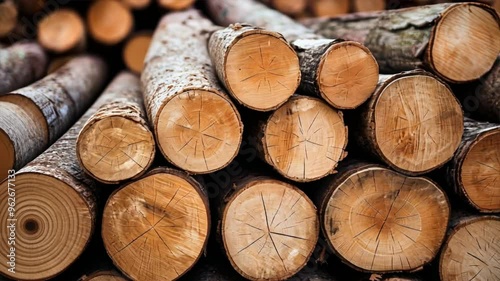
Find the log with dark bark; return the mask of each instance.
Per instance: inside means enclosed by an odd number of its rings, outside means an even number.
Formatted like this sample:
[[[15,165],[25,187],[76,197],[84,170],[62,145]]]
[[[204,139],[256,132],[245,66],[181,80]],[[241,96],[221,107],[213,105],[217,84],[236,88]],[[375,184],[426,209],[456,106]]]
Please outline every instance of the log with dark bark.
[[[0,97],[0,143],[3,147],[0,151],[2,162],[0,178],[4,179],[8,169],[19,169],[44,151],[48,146],[56,141],[75,121],[88,107],[101,89],[106,79],[106,66],[102,60],[93,56],[78,56],[57,71],[47,76],[33,84]]]
[[[260,2],[264,3],[285,14],[293,16],[293,15],[297,15],[302,13],[306,10],[308,2],[308,0],[296,0],[292,1],[286,0],[260,0]]]
[[[299,57],[301,76],[300,92],[321,97],[333,106],[342,109],[350,109],[355,108],[368,99],[372,94],[377,82],[378,65],[368,49],[356,42],[332,39],[327,39],[313,33],[313,31],[296,22],[288,17],[260,3],[250,0],[233,1],[229,0],[213,0],[207,2],[209,12],[216,22],[223,25],[239,22],[243,22],[281,33],[291,44],[295,49]]]
[[[335,16],[348,13],[350,8],[351,0],[308,0],[309,4],[309,9],[313,15],[317,17],[330,16]]]
[[[85,172],[98,181],[109,184],[113,184],[140,176],[151,166],[155,155],[155,143],[153,135],[149,129],[143,104],[139,78],[131,73],[123,72],[116,77],[106,90],[106,99],[103,104],[88,121],[84,126],[79,134],[77,142],[77,154],[78,160]]]
[[[18,10],[16,5],[14,1],[12,0],[6,0],[0,2],[0,38],[5,37],[11,33],[13,31],[17,24]]]
[[[207,42],[209,33],[219,28],[195,10],[188,11],[169,14],[162,19],[154,33],[152,42],[145,60],[145,65],[141,78],[143,93],[148,114],[160,150],[167,160],[173,164],[191,173],[209,173],[220,169],[228,165],[238,152],[241,143],[243,126],[238,112],[229,98],[220,87],[207,50]]]
[[[490,72],[480,79],[480,83],[474,92],[468,94],[470,95],[474,94],[474,98],[476,99],[477,103],[476,113],[483,118],[491,122],[500,123],[500,57],[498,57],[493,67]]]
[[[125,39],[132,30],[134,23],[134,19],[131,11],[125,4],[119,1],[98,0],[93,2],[89,8],[87,14],[87,23],[90,34],[96,41],[108,45],[114,45]]]
[[[142,31],[144,32],[139,32],[130,37],[125,43],[122,56],[124,62],[128,69],[136,73],[141,73],[143,69],[144,64],[144,60],[151,42],[152,36],[152,32],[146,31]]]
[[[64,8],[63,9],[59,9],[51,13],[42,19],[38,24],[37,38],[39,43],[48,50],[55,53],[63,53],[71,51],[76,52],[84,50],[86,42],[85,24],[82,18],[75,10]]]
[[[293,49],[279,33],[269,31],[243,24],[233,24],[228,27],[214,32],[209,39],[209,52],[220,80],[231,95],[240,103],[252,109],[262,111],[274,110],[287,101],[295,92],[300,82],[300,70],[298,57]]]
[[[353,14],[336,18],[305,19],[303,23],[320,34],[330,38],[342,38],[362,43],[371,50],[378,62],[382,73],[395,73],[401,71],[412,70],[418,67],[424,67],[431,70],[449,82],[465,82],[478,79],[491,68],[500,50],[500,39],[499,16],[491,7],[478,3],[447,3],[380,12]]]
[[[210,217],[207,194],[203,187],[186,173],[168,168],[156,168],[141,178],[124,186],[113,193],[107,201],[103,216],[102,233],[103,241],[107,252],[115,265],[128,277],[133,280],[175,280],[188,271],[204,252],[210,229]]]

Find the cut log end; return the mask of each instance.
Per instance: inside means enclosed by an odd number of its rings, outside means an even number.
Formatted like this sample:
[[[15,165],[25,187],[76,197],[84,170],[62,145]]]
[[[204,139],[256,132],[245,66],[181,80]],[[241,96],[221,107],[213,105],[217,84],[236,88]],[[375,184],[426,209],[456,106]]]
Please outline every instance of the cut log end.
[[[134,9],[143,9],[150,5],[151,1],[152,0],[122,0],[129,8]]]
[[[209,231],[209,223],[208,202],[199,191],[199,187],[193,180],[178,172],[166,169],[161,172],[154,173],[127,185],[113,194],[108,200],[103,215],[102,237],[107,251],[117,267],[130,278],[134,280],[174,280],[188,271],[199,258],[204,250]],[[150,254],[147,259],[143,259],[144,250]]]
[[[425,178],[410,178],[387,169],[376,167],[369,167],[356,172],[344,180],[331,194],[325,203],[323,209],[322,226],[326,237],[340,257],[356,269],[372,272],[389,272],[415,270],[432,260],[439,250],[446,232],[450,209],[446,194],[434,184]]]
[[[93,3],[90,7],[87,16],[89,30],[94,39],[104,44],[113,45],[118,43],[124,39],[130,32],[133,26],[133,17],[131,12],[122,2],[116,1],[99,0]]]
[[[375,106],[374,120],[375,138],[382,156],[391,167],[402,172],[412,174],[422,174],[438,167],[450,160],[460,143],[463,130],[463,113],[459,103],[447,86],[431,76],[419,75],[413,75],[398,78],[388,84],[379,96]]]
[[[434,29],[434,35],[431,39],[430,46],[428,53],[430,63],[439,75],[445,79],[452,82],[464,82],[478,79],[491,69],[500,51],[500,31],[498,17],[493,9],[488,8],[484,5],[469,3],[450,7],[444,14],[442,18]]]
[[[384,0],[354,0],[353,3],[353,8],[355,12],[364,12],[377,11],[384,10],[386,7],[386,1]]]
[[[358,42],[347,41],[332,45],[321,60],[317,77],[317,81],[322,97],[334,107],[342,109],[352,109],[357,107],[366,101],[373,93],[377,85],[379,74],[378,65],[375,59],[369,50]]]
[[[53,12],[41,20],[38,26],[38,41],[43,47],[51,51],[61,53],[74,49],[79,45],[83,44],[85,35],[85,27],[82,19],[76,11],[69,9],[61,9]]]
[[[4,221],[14,218],[16,219],[16,247],[15,273],[9,272],[7,267],[1,267],[1,273],[9,277],[24,280],[32,280],[49,279],[65,269],[82,253],[93,231],[93,226],[91,211],[87,203],[75,189],[63,182],[52,177],[35,173],[24,173],[16,175],[15,183],[15,194],[16,202],[15,217],[11,217],[6,207],[0,211],[0,217]],[[4,181],[0,186],[1,191],[0,200],[7,203],[8,187],[8,182]],[[8,231],[2,231],[0,237],[8,242]],[[0,248],[2,253],[9,253],[6,242]],[[5,255],[2,255],[1,261],[4,265],[7,261]]]
[[[167,9],[175,11],[184,10],[192,6],[195,2],[195,0],[158,0],[158,4],[162,7]]]
[[[142,71],[144,63],[144,59],[148,50],[149,46],[151,42],[152,36],[151,34],[141,34],[134,36],[129,40],[128,40],[124,48],[123,55],[124,61],[127,67],[132,71],[136,73],[140,73]]]
[[[80,134],[77,149],[83,167],[95,178],[103,182],[119,182],[123,180],[133,178],[144,172],[154,159],[155,145],[154,139],[149,129],[142,124],[124,117],[112,116],[111,117],[102,119],[85,128]]]
[[[235,194],[226,206],[222,222],[222,232],[225,249],[234,268],[243,276],[251,280],[284,280],[292,276],[305,266],[313,251],[318,238],[319,226],[315,206],[303,192],[293,186],[274,180],[253,180]]]
[[[1,1],[0,4],[0,38],[6,36],[12,32],[15,28],[17,24],[18,10],[14,1],[9,0],[7,1]]]
[[[440,259],[440,274],[441,280],[448,280],[452,281],[465,280],[498,280],[500,273],[500,269],[498,266],[498,257],[500,254],[500,224],[500,217],[495,217],[487,216],[469,220],[458,225],[454,230],[444,245]]]
[[[265,33],[261,33],[249,32],[250,34],[239,39],[230,49],[227,55],[225,67],[225,79],[229,89],[237,100],[248,107],[256,110],[265,111],[274,109],[288,100],[290,96],[294,94],[300,82],[300,70],[298,58],[295,52],[286,41],[276,36]]]
[[[0,181],[6,178],[8,174],[8,171],[14,168],[15,160],[14,146],[9,136],[4,130],[0,128],[0,159],[4,159],[0,163]]]
[[[332,16],[340,15],[341,14],[345,14],[349,12],[350,4],[350,0],[310,0],[311,10],[313,14],[317,17]]]
[[[297,15],[303,13],[306,9],[308,0],[297,0],[293,1],[285,0],[271,0],[272,6],[279,11],[285,14],[290,15]]]
[[[304,182],[319,179],[333,172],[339,161],[345,157],[345,148],[347,144],[347,129],[344,125],[342,114],[316,98],[306,97],[291,97],[293,98],[277,110],[270,116],[265,129],[263,142],[267,160],[280,174],[292,180]]]
[[[222,168],[229,164],[238,152],[241,141],[243,126],[236,108],[228,99],[216,93],[204,90],[188,90],[169,100],[162,108],[155,123],[158,144],[164,156],[175,165],[191,173],[208,173]]]

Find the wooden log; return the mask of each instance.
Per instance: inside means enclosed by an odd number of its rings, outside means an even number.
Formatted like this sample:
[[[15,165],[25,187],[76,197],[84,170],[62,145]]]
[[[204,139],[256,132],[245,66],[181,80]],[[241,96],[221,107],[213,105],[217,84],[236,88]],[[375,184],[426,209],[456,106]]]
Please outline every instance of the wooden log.
[[[500,169],[500,124],[478,122],[466,117],[464,126],[465,128],[462,140],[453,158],[446,167],[447,181],[449,185],[453,190],[462,200],[481,212],[490,213],[500,212],[500,190],[497,188],[500,181],[499,173]]]
[[[144,173],[152,164],[155,154],[155,143],[153,135],[148,126],[140,88],[140,79],[132,73],[121,72],[106,89],[107,99],[83,127],[78,136],[77,143],[77,157],[81,166],[84,171],[98,181],[109,184],[115,184],[125,180],[136,178]]]
[[[0,49],[0,95],[17,89],[25,86],[44,76],[47,63],[47,57],[42,48],[38,44],[31,42],[25,42],[23,43],[18,43],[5,48]]]
[[[454,153],[459,146],[463,131],[463,114],[460,104],[446,84],[428,72],[416,70],[393,75],[380,75],[380,81],[373,96],[363,107],[356,122],[353,121],[354,137],[357,143],[365,152],[373,155],[397,171],[410,175],[421,175],[440,167],[452,158]]]
[[[56,141],[75,121],[88,107],[101,89],[106,79],[106,66],[101,59],[91,56],[80,56],[71,61],[57,71],[33,84],[0,97],[0,144],[4,145],[0,151],[0,156],[3,160],[1,170],[0,178],[5,178],[7,170],[12,169],[18,170],[44,151],[48,146]]]
[[[226,28],[215,31],[209,38],[209,52],[220,80],[228,91],[239,103],[249,108],[260,111],[274,110],[287,101],[295,92],[300,82],[300,70],[298,57],[293,49],[279,33],[265,30],[247,25],[233,24]]]
[[[63,53],[71,51],[83,51],[86,43],[86,38],[85,28],[83,20],[75,10],[65,8],[59,9],[49,14],[40,21],[38,25],[38,42],[46,49],[55,53]]]
[[[17,24],[18,10],[16,5],[13,0],[5,0],[0,3],[0,38],[5,37],[11,33],[13,31]]]
[[[103,270],[99,270],[87,275],[85,275],[76,281],[127,281],[127,279],[121,274],[115,271]]]
[[[75,58],[75,55],[65,55],[63,56],[59,56],[51,59],[49,64],[47,68],[47,74],[50,74],[56,71],[70,61]]]
[[[143,69],[144,64],[144,60],[151,42],[152,38],[152,32],[146,31],[144,32],[139,32],[132,36],[127,40],[123,49],[123,60],[128,69],[135,73],[141,73]]]
[[[311,11],[313,15],[317,17],[330,16],[335,16],[349,13],[350,5],[351,0],[309,0],[309,6]]]
[[[283,0],[260,0],[260,2],[264,3],[269,6],[283,13],[291,16],[298,15],[302,13],[306,10],[308,2],[308,0],[297,0],[293,1]]]
[[[500,235],[500,217],[496,216],[480,216],[478,217],[470,217],[461,219],[452,223],[454,226],[443,246],[439,262],[439,267],[440,279],[453,281],[464,280],[498,280],[500,277],[500,273],[498,256],[500,255]]]
[[[195,2],[195,0],[156,0],[158,1],[158,5],[164,8],[169,10],[176,11],[185,10],[191,7]]]
[[[393,272],[418,270],[431,261],[439,251],[442,242],[445,236],[450,212],[450,206],[445,193],[434,183],[426,178],[408,177],[378,165],[353,161],[349,161],[340,167],[338,173],[314,185],[319,188],[314,198],[319,210],[320,226],[329,246],[341,260],[357,270],[371,272]]]
[[[47,1],[48,0],[16,0],[16,1],[19,11],[22,15],[26,15],[28,16],[33,15],[37,12],[39,12],[44,6]]]
[[[476,110],[477,114],[491,122],[500,123],[500,57],[499,55],[493,67],[488,74],[481,78],[479,86],[475,90],[474,92],[469,94],[470,95],[474,94],[473,96],[477,103],[477,108]]]
[[[103,216],[102,235],[106,250],[116,266],[128,277],[133,280],[175,280],[189,270],[201,256],[205,248],[210,229],[210,215],[207,194],[200,184],[184,172],[165,168],[156,168],[140,179],[125,185],[113,193],[107,201]],[[146,257],[141,260],[136,257]]]
[[[220,87],[207,50],[208,34],[218,28],[196,10],[189,10],[184,12],[173,13],[164,17],[159,24],[154,34],[152,42],[145,60],[145,66],[141,78],[143,93],[148,114],[160,150],[168,161],[184,170],[195,174],[212,172],[227,166],[237,154],[241,143],[243,126],[238,112],[228,97]]]
[[[217,232],[220,237],[229,260],[236,271],[244,277],[251,280],[284,280],[294,275],[306,265],[315,247],[319,233],[319,226],[315,207],[311,200],[299,189],[292,185],[271,178],[260,176],[248,176],[241,179],[232,179],[231,188],[227,189],[220,197],[218,207],[219,219]]]
[[[352,10],[355,12],[367,12],[384,10],[386,7],[386,0],[353,0],[352,3]]]
[[[92,3],[88,10],[87,17],[87,23],[90,34],[96,41],[106,45],[114,45],[120,42],[126,38],[132,30],[134,23],[134,19],[132,14],[128,7],[123,4],[123,3],[116,0],[108,1],[110,0],[99,0]]]
[[[500,50],[500,39],[499,16],[491,7],[483,4],[470,2],[453,4],[449,3],[380,12],[352,14],[342,17],[305,20],[302,23],[324,36],[331,38],[342,38],[360,42],[370,49],[378,62],[382,73],[393,73],[420,68],[427,68],[449,82],[457,83],[470,81],[478,79],[490,70]]]
[[[369,98],[375,88],[378,72],[378,65],[368,49],[357,42],[329,39],[316,35],[309,29],[280,13],[252,0],[231,1],[227,0],[214,0],[207,2],[209,12],[216,22],[222,25],[238,22],[243,22],[281,33],[291,44],[298,54],[301,71],[301,83],[299,88],[300,92],[321,97],[334,107],[342,109],[351,109],[357,107]]]
[[[147,7],[151,4],[151,0],[121,0],[126,6],[132,9],[139,10],[139,9],[143,9]]]

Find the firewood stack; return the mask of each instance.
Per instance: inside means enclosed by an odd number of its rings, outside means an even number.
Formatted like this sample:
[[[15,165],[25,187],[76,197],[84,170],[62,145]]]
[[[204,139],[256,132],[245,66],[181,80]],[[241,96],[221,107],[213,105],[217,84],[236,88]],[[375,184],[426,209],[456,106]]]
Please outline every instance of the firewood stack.
[[[463,2],[419,1],[308,0],[294,1],[266,0],[156,0],[36,1],[8,0],[0,2],[0,225],[0,275],[13,280],[333,280],[432,280],[500,280],[500,20],[497,10],[500,1]]]

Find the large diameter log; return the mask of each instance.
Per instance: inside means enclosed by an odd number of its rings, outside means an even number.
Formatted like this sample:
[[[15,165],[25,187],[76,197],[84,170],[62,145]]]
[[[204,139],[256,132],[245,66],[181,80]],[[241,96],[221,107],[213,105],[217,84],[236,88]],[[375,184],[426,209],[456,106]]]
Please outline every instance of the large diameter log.
[[[464,126],[465,130],[461,143],[452,159],[447,166],[447,179],[450,186],[457,195],[464,201],[476,209],[481,212],[489,213],[500,212],[500,190],[498,187],[500,183],[500,125],[496,124],[479,122],[466,118]]]
[[[308,0],[297,0],[293,1],[285,0],[260,0],[260,2],[264,3],[285,14],[290,15],[298,15],[302,13],[306,10],[308,2]]]
[[[463,131],[463,112],[459,103],[447,85],[431,74],[424,71],[416,70],[392,75],[380,75],[380,81],[374,94],[362,109],[355,135],[357,142],[366,152],[374,155],[395,170],[410,175],[420,175],[433,170],[443,165],[452,158],[454,153],[459,146]]]
[[[0,49],[0,95],[17,89],[23,87],[41,77],[45,74],[48,59],[42,48],[38,44],[25,42],[26,43],[18,43],[5,48]]]
[[[113,45],[118,43],[125,39],[132,30],[134,23],[134,19],[132,13],[124,3],[116,0],[108,1],[110,0],[99,0],[92,3],[87,12],[87,22],[90,34],[98,42],[108,45]]]
[[[313,15],[318,17],[329,16],[334,16],[348,13],[350,8],[350,4],[351,0],[309,0],[309,7]]]
[[[250,0],[233,1],[229,0],[213,0],[207,2],[208,10],[213,18],[220,24],[225,26],[232,23],[241,22],[247,23],[280,33],[290,42],[298,54],[301,72],[300,92],[310,95],[321,97],[334,107],[342,109],[349,109],[356,108],[370,97],[376,87],[378,71],[378,65],[368,49],[356,42],[330,39],[314,34],[313,31],[296,22],[290,18],[260,3]]]
[[[143,104],[139,78],[131,73],[123,72],[116,77],[106,90],[107,99],[103,104],[87,122],[79,133],[77,141],[77,157],[83,169],[96,180],[110,184],[138,177],[144,173],[152,164],[155,154],[155,143],[153,135],[149,129]]]
[[[242,137],[243,126],[238,112],[228,97],[220,87],[207,50],[208,33],[218,28],[196,10],[189,10],[184,12],[173,13],[164,17],[159,24],[154,34],[152,42],[145,60],[145,67],[141,76],[142,87],[147,111],[160,150],[167,160],[173,164],[191,173],[208,173],[222,168],[229,164],[238,152]]]
[[[432,260],[438,252],[446,233],[450,210],[449,203],[445,193],[434,183],[425,178],[409,177],[377,165],[357,162],[348,162],[340,168],[338,173],[317,184],[320,189],[316,197],[322,232],[333,252],[349,265],[358,270],[370,272],[393,272],[417,270]]]
[[[102,60],[93,56],[78,56],[57,71],[47,76],[33,84],[0,97],[0,143],[5,145],[0,151],[1,158],[7,163],[2,165],[2,179],[8,169],[19,169],[44,151],[48,146],[56,141],[75,121],[88,107],[101,89],[106,79],[106,66]]]
[[[209,52],[220,80],[231,95],[240,103],[254,110],[265,111],[273,110],[287,101],[290,96],[294,94],[300,82],[300,70],[298,57],[293,49],[279,33],[265,30],[247,25],[235,24],[214,32],[209,39]]]
[[[302,22],[323,36],[331,38],[342,38],[359,42],[369,48],[377,60],[382,73],[394,73],[424,67],[431,70],[447,81],[456,83],[476,80],[486,73],[492,66],[500,50],[500,39],[499,16],[491,7],[478,3],[465,3],[455,4],[447,3],[381,12],[352,14],[343,17],[306,20]]]
[[[45,48],[50,51],[57,53],[62,53],[70,51],[81,51],[85,48],[86,40],[85,26],[83,20],[77,12],[71,9],[59,9],[49,14],[40,21],[38,25],[38,42]]]
[[[152,39],[152,33],[148,32],[140,32],[130,37],[125,43],[123,50],[123,60],[128,69],[136,73],[141,73],[143,69],[145,57]]]
[[[4,37],[10,34],[15,28],[17,24],[18,10],[16,5],[14,1],[12,0],[5,0],[7,1],[2,1],[0,4],[0,38]]]
[[[103,216],[102,235],[106,250],[116,266],[128,277],[134,280],[174,280],[178,278],[190,269],[203,253],[206,245],[210,226],[210,216],[208,202],[208,196],[200,184],[183,172],[165,168],[156,168],[137,181],[129,183],[113,193],[107,201]]]

